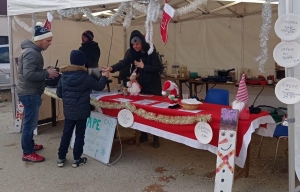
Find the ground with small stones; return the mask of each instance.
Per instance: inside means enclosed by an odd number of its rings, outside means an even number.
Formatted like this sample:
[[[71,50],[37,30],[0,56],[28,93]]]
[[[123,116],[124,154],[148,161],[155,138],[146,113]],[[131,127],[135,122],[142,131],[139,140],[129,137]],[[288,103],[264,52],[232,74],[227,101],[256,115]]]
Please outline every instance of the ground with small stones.
[[[184,145],[161,138],[161,147],[156,149],[151,147],[151,141],[143,143],[139,146],[123,144],[121,153],[121,148],[116,149],[110,162],[117,160],[112,166],[105,165],[88,157],[87,164],[75,169],[71,167],[72,159],[72,151],[69,150],[67,164],[62,168],[57,168],[56,162],[57,158],[57,151],[59,144],[63,126],[63,122],[59,122],[56,127],[48,125],[39,128],[39,135],[35,137],[35,141],[44,145],[45,148],[38,153],[46,157],[46,162],[38,163],[23,162],[21,159],[22,150],[20,144],[21,133],[12,133],[12,128],[13,124],[11,103],[3,101],[0,105],[0,162],[0,181],[1,191],[6,192],[49,192],[72,191],[82,191],[91,192],[95,191],[110,192],[208,192],[214,191],[214,181],[216,161],[216,155],[207,151],[194,149]],[[250,174],[248,178],[241,177],[234,182],[233,189],[234,192],[284,192],[288,191],[288,159],[286,154],[287,142],[283,140],[280,144],[275,173],[271,174],[276,144],[276,139],[272,138],[265,138],[262,149],[261,159],[257,158],[258,153],[260,137],[254,134],[253,135],[251,146]],[[121,138],[129,137],[133,135],[133,130],[129,129],[119,128]]]

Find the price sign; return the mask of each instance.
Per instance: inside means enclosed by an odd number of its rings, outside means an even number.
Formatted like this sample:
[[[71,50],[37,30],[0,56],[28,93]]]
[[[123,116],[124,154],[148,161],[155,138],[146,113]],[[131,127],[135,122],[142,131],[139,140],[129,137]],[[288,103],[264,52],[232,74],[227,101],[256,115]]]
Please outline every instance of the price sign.
[[[286,104],[294,104],[300,101],[300,81],[297,79],[292,77],[288,77],[279,81],[276,85],[275,90],[275,94],[278,99],[282,102]]]
[[[285,67],[293,67],[300,63],[300,46],[298,43],[294,42],[280,42],[275,48],[273,52],[273,55],[274,59],[280,66]]]
[[[275,25],[275,32],[279,38],[280,38],[285,41],[292,41],[298,39],[300,36],[300,18],[299,16],[295,14],[289,13],[290,14],[285,14],[279,17],[276,22]]]
[[[126,109],[121,110],[118,114],[118,121],[121,126],[127,128],[131,126],[134,122],[134,118],[132,113],[130,113],[132,112]]]
[[[209,124],[205,122],[198,122],[195,127],[195,130],[194,130],[196,138],[197,138],[197,140],[203,144],[208,144],[212,139],[213,133],[211,128]]]

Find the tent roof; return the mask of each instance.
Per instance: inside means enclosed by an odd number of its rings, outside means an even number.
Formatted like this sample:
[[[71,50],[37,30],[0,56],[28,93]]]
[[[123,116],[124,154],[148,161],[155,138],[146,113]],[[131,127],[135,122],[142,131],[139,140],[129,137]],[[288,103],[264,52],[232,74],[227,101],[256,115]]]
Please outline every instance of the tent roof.
[[[109,16],[113,14],[123,0],[103,0],[99,1],[91,0],[63,0],[65,1],[58,0],[43,0],[37,1],[17,0],[8,0],[8,15],[15,15],[28,14],[34,12],[42,12],[61,9],[79,7],[87,7],[94,13],[103,13],[98,15],[98,17],[104,18]],[[261,14],[262,8],[263,3],[249,3],[252,1],[260,2],[264,2],[264,0],[242,0],[245,2],[241,2],[230,0],[208,0],[207,4],[201,6],[195,11],[179,17],[173,18],[171,22],[179,22],[191,20],[207,19],[211,18],[226,17],[244,17],[250,15],[257,14]],[[176,9],[187,5],[194,0],[169,0],[169,4]],[[132,21],[132,24],[140,24],[145,21],[146,14],[136,11],[134,21]],[[68,19],[79,21],[88,21],[88,19],[82,15],[76,15]],[[125,15],[121,15],[123,16],[117,20],[117,24],[121,24],[123,22]],[[273,12],[277,13],[278,6],[275,4],[273,7]],[[161,9],[163,8],[164,0],[159,0],[161,4]],[[35,2],[39,2],[38,6]],[[42,16],[44,13],[38,15]]]
[[[55,10],[71,8],[80,7],[84,7],[102,4],[106,4],[122,2],[126,0],[72,0],[37,0],[39,1],[33,0],[7,0],[7,12],[8,16],[17,15],[27,14],[29,13],[42,12]]]

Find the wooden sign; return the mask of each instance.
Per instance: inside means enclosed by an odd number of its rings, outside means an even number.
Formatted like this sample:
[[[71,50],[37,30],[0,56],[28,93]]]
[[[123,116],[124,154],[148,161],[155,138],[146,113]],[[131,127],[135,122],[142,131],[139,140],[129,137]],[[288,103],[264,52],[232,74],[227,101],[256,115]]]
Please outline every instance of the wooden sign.
[[[217,157],[216,173],[215,182],[215,187],[214,192],[231,192],[234,179],[234,169],[235,163],[234,163],[236,144],[236,137],[238,121],[238,117],[239,113],[238,110],[234,109],[222,108],[221,115],[221,119],[219,137]]]
[[[86,126],[85,138],[84,142],[85,142],[83,153],[84,154],[101,162],[105,164],[108,164],[109,162],[111,151],[114,135],[117,122],[116,118],[114,118],[95,112],[91,112],[91,116],[88,118]],[[73,149],[75,141],[75,132],[76,128],[75,127],[71,141],[71,148]]]

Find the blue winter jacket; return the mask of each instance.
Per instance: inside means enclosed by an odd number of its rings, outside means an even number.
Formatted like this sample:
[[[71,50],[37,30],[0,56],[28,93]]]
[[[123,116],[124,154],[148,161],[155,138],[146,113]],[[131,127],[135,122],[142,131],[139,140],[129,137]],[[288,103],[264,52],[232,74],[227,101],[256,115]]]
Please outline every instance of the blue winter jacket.
[[[62,98],[63,102],[64,111],[64,115],[66,119],[76,120],[85,119],[89,117],[91,112],[90,105],[90,96],[91,90],[102,91],[105,87],[107,83],[107,77],[103,76],[98,81],[87,73],[87,69],[82,66],[72,65],[65,67],[61,68],[62,75],[58,84],[56,93],[59,98]]]

